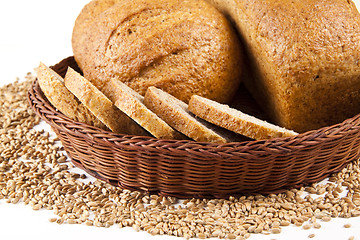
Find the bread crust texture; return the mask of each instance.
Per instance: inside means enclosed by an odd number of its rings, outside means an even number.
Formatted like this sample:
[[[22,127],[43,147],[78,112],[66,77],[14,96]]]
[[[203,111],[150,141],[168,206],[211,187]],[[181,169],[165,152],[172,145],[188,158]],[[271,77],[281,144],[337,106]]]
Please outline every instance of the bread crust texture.
[[[227,19],[213,6],[202,0],[186,0],[182,1],[172,0],[140,0],[124,1],[94,0],[85,7],[78,17],[74,26],[72,42],[75,59],[86,77],[98,88],[102,89],[110,79],[120,80],[143,96],[149,86],[154,86],[167,92],[187,103],[193,94],[197,94],[221,102],[229,102],[235,94],[241,80],[242,66],[242,48],[235,30]]]
[[[273,122],[284,127],[299,132],[303,132],[338,123],[359,113],[360,102],[360,16],[353,1],[335,0],[297,0],[293,1],[277,0],[207,0],[230,18],[234,22],[243,41],[246,51],[248,67],[245,68],[250,70],[250,77],[244,79],[244,83],[260,105],[266,111]]]

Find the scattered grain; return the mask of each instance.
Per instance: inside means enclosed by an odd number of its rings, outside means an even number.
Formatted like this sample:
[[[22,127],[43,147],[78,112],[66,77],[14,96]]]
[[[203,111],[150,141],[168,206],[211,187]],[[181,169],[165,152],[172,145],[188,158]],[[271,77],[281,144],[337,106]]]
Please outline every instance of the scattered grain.
[[[60,218],[56,220],[56,223],[61,224],[65,223],[64,222],[64,219],[62,218]]]
[[[303,225],[303,227],[304,230],[308,230],[312,227],[311,226],[310,224],[307,224]]]
[[[197,234],[197,237],[201,239],[205,239],[206,237],[206,235],[205,234],[200,232],[200,233]]]
[[[88,175],[70,172],[72,167],[57,138],[53,138],[47,131],[33,129],[41,121],[30,108],[27,99],[27,91],[34,78],[29,74],[26,81],[13,83],[0,88],[0,198],[14,204],[22,202],[31,206],[34,210],[47,209],[52,210],[57,217],[49,218],[50,222],[74,224],[84,224],[88,226],[107,227],[115,225],[121,227],[130,226],[136,231],[144,230],[151,234],[166,234],[183,237],[187,239],[197,237],[202,239],[212,237],[234,239],[246,239],[250,237],[250,233],[279,234],[282,227],[292,224],[307,229],[313,228],[317,229],[322,226],[315,220],[330,221],[332,217],[351,217],[360,216],[360,166],[359,161],[352,162],[340,172],[331,176],[327,184],[314,184],[304,188],[292,189],[280,194],[233,197],[226,199],[187,199],[181,203],[177,198],[146,194],[117,188],[99,180],[83,181]],[[339,193],[349,191],[345,197],[341,197]],[[313,194],[303,197],[304,191]],[[345,229],[352,226],[349,224],[344,224]],[[315,234],[310,234],[308,238],[314,238]]]
[[[348,223],[344,225],[344,228],[350,228],[351,226],[352,225]]]
[[[37,204],[33,206],[32,209],[35,210],[40,210],[41,209],[41,205],[39,204]]]
[[[75,219],[68,219],[67,222],[69,224],[76,224],[79,222]]]
[[[281,226],[289,226],[291,223],[290,222],[286,220],[282,220],[280,223]]]
[[[274,228],[270,231],[272,232],[270,233],[277,234],[281,233],[281,229],[279,228]]]
[[[85,223],[87,226],[93,226],[93,221],[91,220],[86,220]]]
[[[320,229],[321,228],[321,224],[320,224],[316,222],[314,224],[313,222],[313,227],[316,229]]]

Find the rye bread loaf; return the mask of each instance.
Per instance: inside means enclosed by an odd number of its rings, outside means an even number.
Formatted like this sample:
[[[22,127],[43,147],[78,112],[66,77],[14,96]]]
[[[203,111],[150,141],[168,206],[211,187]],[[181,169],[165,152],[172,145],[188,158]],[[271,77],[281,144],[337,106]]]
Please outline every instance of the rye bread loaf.
[[[103,92],[114,104],[116,106],[131,118],[155,137],[161,139],[186,139],[186,137],[171,127],[164,121],[160,118],[153,112],[144,105],[144,97],[139,94],[125,84],[120,81],[112,79],[114,80],[109,81],[103,89]]]
[[[252,76],[244,81],[248,89],[271,118],[274,123],[296,131],[301,132],[340,122],[359,113],[360,107],[360,16],[354,3],[350,0],[296,0],[292,1],[278,0],[206,0],[213,4],[234,22],[243,40],[249,59],[251,72]]]
[[[259,119],[232,108],[227,105],[223,104],[195,95],[190,99],[188,108],[190,112],[201,118],[218,126],[225,128],[229,130],[248,137],[253,139],[260,140],[273,138],[280,137],[288,137],[297,135],[297,133],[293,131],[280,127]]]
[[[188,109],[188,105],[182,101],[169,94],[165,92],[160,89],[153,87],[149,87],[145,95],[144,100],[144,104],[161,118],[167,123],[174,128],[185,135],[194,140],[200,142],[226,143],[227,142],[237,141],[238,139],[232,134],[228,134],[228,132],[212,124],[201,119],[195,117]]]
[[[51,104],[58,110],[65,115],[73,120],[104,129],[107,129],[105,125],[94,116],[64,85],[64,79],[54,71],[41,62],[37,70],[37,76],[38,82],[42,91]]]
[[[187,103],[193,93],[223,102],[228,102],[234,94],[239,84],[242,66],[242,53],[240,43],[234,30],[225,17],[214,7],[202,0],[186,0],[182,1],[172,0],[142,0],[122,1],[94,0],[87,5],[80,14],[74,27],[72,41],[74,56],[85,77],[101,90],[109,79],[113,78],[123,82],[143,96],[149,86],[155,86],[167,91]]]
[[[68,68],[67,72],[65,76],[65,85],[86,107],[101,121],[112,131],[118,133],[136,135],[148,136],[150,134],[146,131],[135,122],[119,109],[99,90],[85,78],[71,68]]]

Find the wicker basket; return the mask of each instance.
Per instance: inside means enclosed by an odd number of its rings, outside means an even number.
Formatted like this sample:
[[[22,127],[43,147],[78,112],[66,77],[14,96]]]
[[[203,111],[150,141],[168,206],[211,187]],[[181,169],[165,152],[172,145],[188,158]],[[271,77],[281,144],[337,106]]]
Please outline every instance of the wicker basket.
[[[294,137],[272,139],[261,141],[251,141],[222,144],[204,143],[187,140],[159,140],[151,137],[123,135],[105,131],[85,124],[73,121],[54,109],[44,96],[36,80],[29,91],[29,100],[32,107],[39,116],[49,124],[58,136],[73,163],[95,177],[126,189],[143,191],[182,198],[192,197],[199,198],[221,198],[243,194],[258,193],[264,194],[281,192],[287,189],[319,181],[333,173],[342,169],[348,162],[359,158],[360,114],[339,124],[304,133]],[[64,76],[68,66],[79,70],[73,57],[69,57],[52,67],[55,71]]]

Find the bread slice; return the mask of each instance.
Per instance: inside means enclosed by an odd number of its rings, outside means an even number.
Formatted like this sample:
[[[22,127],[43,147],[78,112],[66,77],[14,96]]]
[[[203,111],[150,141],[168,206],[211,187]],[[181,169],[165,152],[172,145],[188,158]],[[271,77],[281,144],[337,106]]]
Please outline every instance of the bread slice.
[[[161,139],[187,139],[184,135],[175,130],[153,112],[144,105],[144,97],[120,81],[115,79],[111,79],[108,83],[102,90],[105,95],[121,110],[125,113],[132,119],[145,129],[155,137]]]
[[[62,113],[73,120],[104,129],[107,129],[105,125],[94,116],[64,85],[64,79],[53,70],[41,62],[40,63],[37,69],[37,78],[41,89],[46,97],[53,106]]]
[[[189,110],[196,115],[201,118],[212,123],[227,129],[246,136],[257,140],[274,138],[277,137],[287,137],[297,135],[297,133],[293,131],[271,124],[267,122],[246,114],[233,108],[231,108],[227,105],[219,103],[197,95],[194,95],[189,102]]]
[[[148,108],[154,112],[167,123],[174,128],[180,132],[196,141],[205,142],[224,143],[232,141],[229,137],[222,133],[216,130],[217,126],[215,126],[201,119],[196,118],[193,114],[188,111],[188,105],[180,100],[169,94],[155,87],[149,87],[145,95],[144,99],[144,103]]]
[[[69,67],[66,74],[65,79],[65,85],[86,107],[113,132],[126,134],[137,135],[149,135],[148,132],[141,127],[137,124],[118,108],[99,90],[95,86],[73,69]]]

